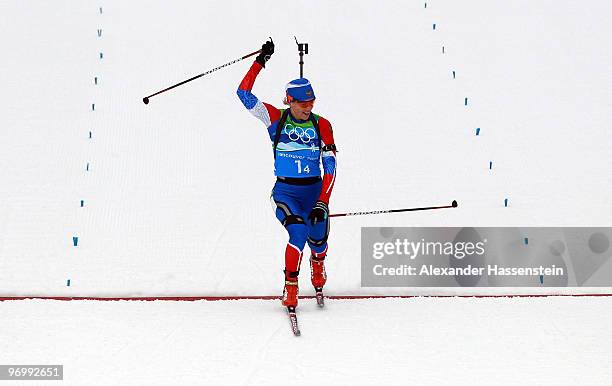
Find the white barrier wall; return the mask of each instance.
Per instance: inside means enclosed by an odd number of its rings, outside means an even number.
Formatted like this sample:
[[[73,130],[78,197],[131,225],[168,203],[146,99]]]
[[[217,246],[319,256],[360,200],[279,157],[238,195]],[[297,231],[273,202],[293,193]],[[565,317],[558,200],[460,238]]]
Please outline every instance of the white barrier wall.
[[[66,296],[277,295],[281,289],[285,232],[273,216],[268,198],[274,181],[271,151],[265,128],[244,109],[234,92],[252,60],[241,62],[142,103],[144,96],[256,50],[271,35],[277,50],[253,88],[259,98],[280,107],[285,83],[300,74],[294,35],[311,45],[304,68],[318,95],[315,111],[331,120],[339,152],[337,178],[330,206],[332,213],[449,204],[454,198],[461,205],[454,210],[334,219],[328,260],[329,294],[491,293],[486,289],[360,288],[360,227],[371,226],[609,226],[612,221],[610,163],[612,31],[607,20],[612,10],[610,2],[488,1],[340,2],[309,1],[285,2],[126,2],[102,0],[93,3],[4,1],[0,6],[3,29],[0,86],[0,295],[57,295]],[[579,292],[591,289],[548,289],[516,290],[520,292]],[[304,289],[309,275],[306,261],[302,266]]]

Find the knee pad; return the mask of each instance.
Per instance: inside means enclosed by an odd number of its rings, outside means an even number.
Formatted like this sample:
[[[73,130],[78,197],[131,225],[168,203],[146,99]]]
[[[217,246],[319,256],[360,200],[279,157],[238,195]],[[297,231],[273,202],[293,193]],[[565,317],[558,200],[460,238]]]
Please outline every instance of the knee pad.
[[[326,223],[325,227],[325,231],[322,237],[318,238],[316,238],[310,235],[309,236],[307,241],[311,247],[321,247],[325,245],[328,239],[330,227],[329,226],[329,220],[327,220]]]
[[[293,224],[305,224],[305,223],[304,219],[300,216],[292,214],[289,215],[288,214],[284,220],[283,219],[282,225],[286,227]]]
[[[309,244],[311,246],[319,247],[325,245],[327,241],[328,237],[327,233],[322,239],[320,239],[316,240],[310,237],[309,236],[307,240]]]

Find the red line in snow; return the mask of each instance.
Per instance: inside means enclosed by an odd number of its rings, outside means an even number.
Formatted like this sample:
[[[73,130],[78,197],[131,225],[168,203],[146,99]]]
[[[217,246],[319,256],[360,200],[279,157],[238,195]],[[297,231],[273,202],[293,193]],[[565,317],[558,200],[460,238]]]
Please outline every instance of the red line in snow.
[[[49,296],[24,296],[22,297],[0,297],[0,301],[10,301],[36,299],[43,300],[76,301],[82,300],[105,301],[197,301],[203,300],[208,301],[248,300],[280,300],[279,296],[206,296],[184,297],[71,297]],[[455,297],[464,298],[488,298],[543,297],[607,297],[612,296],[612,292],[603,294],[511,294],[489,295],[340,295],[324,296],[329,299],[344,299],[348,300],[359,299],[377,299],[398,298],[402,299],[419,298],[451,298]],[[300,296],[301,299],[311,299],[315,296]]]

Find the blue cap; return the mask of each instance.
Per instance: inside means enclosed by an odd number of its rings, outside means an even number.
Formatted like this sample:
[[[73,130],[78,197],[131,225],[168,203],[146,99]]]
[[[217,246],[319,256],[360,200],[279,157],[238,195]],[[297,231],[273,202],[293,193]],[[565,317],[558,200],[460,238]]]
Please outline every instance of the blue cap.
[[[308,79],[304,78],[301,78],[290,81],[286,86],[286,94],[296,101],[307,101],[314,100],[315,96],[314,91]]]

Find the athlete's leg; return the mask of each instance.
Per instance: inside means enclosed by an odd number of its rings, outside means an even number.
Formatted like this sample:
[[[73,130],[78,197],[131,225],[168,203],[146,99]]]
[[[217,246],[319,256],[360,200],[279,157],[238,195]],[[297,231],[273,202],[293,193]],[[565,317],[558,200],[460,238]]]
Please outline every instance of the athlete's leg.
[[[327,254],[328,246],[327,239],[329,232],[329,219],[326,219],[324,222],[313,225],[309,224],[309,228],[308,243],[311,250],[310,264],[311,270],[311,283],[316,288],[322,288],[325,284],[327,278],[324,263]]]
[[[313,225],[307,219],[308,236],[307,241],[311,251],[310,263],[311,271],[311,282],[315,288],[321,288],[325,285],[327,277],[324,265],[324,260],[327,254],[328,245],[327,242],[329,231],[330,222],[328,218],[326,220]],[[306,204],[309,212],[315,204],[320,195],[321,184],[312,187]]]
[[[277,183],[273,190],[271,199],[275,209],[275,215],[288,232],[289,240],[285,249],[285,286],[283,296],[283,306],[297,306],[297,302],[298,288],[297,284],[303,250],[308,236],[308,230],[300,205],[299,198],[292,192],[291,187],[281,183]]]
[[[299,270],[302,254],[308,235],[308,229],[305,221],[299,210],[299,205],[290,195],[284,194],[283,190],[275,187],[272,197],[274,204],[276,207],[275,213],[277,218],[288,232],[289,238],[285,251],[285,272],[288,277],[297,277]]]

